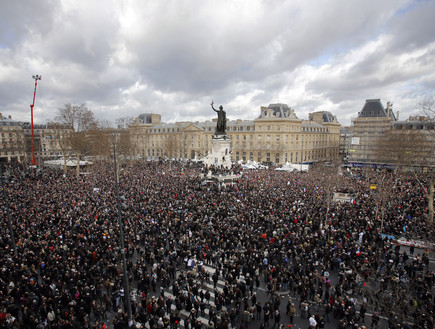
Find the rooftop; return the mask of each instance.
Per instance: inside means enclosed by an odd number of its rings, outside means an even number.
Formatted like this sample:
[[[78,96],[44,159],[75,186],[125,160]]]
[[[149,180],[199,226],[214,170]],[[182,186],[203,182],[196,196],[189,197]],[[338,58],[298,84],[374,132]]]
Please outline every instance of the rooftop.
[[[388,103],[386,104],[388,105],[386,109],[384,107],[380,99],[367,99],[362,109],[358,114],[358,118],[362,118],[377,117],[375,118],[386,117],[384,118],[390,117],[394,120],[397,120],[396,119],[392,110],[392,104]]]

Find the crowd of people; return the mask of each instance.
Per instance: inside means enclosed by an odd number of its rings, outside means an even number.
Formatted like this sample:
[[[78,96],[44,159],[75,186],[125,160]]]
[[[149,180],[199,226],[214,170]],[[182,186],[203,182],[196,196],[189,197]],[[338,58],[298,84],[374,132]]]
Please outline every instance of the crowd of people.
[[[432,328],[434,312],[434,275],[429,266],[430,250],[402,249],[393,238],[402,236],[434,242],[434,226],[427,225],[428,203],[426,177],[374,171],[349,172],[320,167],[311,169],[307,174],[268,170],[243,171],[238,181],[221,186],[201,179],[204,168],[199,164],[187,166],[181,163],[138,162],[133,165],[121,165],[119,169],[119,189],[126,202],[121,211],[123,226],[132,318],[135,326],[147,328],[246,328],[258,323],[261,328],[290,326],[297,317],[303,317],[310,328],[322,328],[334,317],[340,328],[378,325],[379,318],[386,317],[390,328]],[[114,172],[112,163],[98,162],[77,177],[74,172],[63,173],[52,169],[26,171],[17,165],[3,165],[3,172],[7,173],[5,189],[16,247],[13,251],[4,198],[0,212],[2,216],[0,246],[0,328],[128,328],[129,321],[124,290]],[[334,202],[332,193],[338,191],[352,194],[351,202]],[[259,300],[258,295],[263,287],[267,296],[265,303]],[[281,296],[284,291],[288,297],[284,306]]]

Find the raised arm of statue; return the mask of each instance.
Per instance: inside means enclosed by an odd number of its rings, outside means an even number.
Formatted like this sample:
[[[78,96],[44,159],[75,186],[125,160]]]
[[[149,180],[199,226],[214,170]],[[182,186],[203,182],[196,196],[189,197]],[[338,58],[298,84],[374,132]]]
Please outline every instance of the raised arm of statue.
[[[211,104],[210,104],[212,108],[215,112],[219,112],[219,111],[215,109],[213,105],[214,105],[214,104],[213,100]]]

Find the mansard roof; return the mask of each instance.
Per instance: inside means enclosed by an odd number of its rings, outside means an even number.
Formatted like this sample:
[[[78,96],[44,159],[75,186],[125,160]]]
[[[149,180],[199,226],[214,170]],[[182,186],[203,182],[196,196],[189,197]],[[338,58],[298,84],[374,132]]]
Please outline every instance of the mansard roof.
[[[368,99],[364,105],[363,108],[359,113],[358,117],[362,118],[365,117],[388,117],[388,116],[383,105],[380,100],[381,99]]]
[[[289,117],[290,113],[290,109],[288,105],[287,104],[277,103],[275,104],[270,104],[266,109],[261,112],[260,118],[262,118],[266,117],[267,111],[267,110],[272,109],[273,111],[273,116],[276,117],[282,118]]]
[[[152,122],[152,114],[148,113],[143,113],[145,114],[140,114],[138,117],[140,123],[147,124],[151,124]]]
[[[323,122],[326,123],[333,122],[335,121],[335,117],[334,116],[331,112],[327,111],[323,111]]]

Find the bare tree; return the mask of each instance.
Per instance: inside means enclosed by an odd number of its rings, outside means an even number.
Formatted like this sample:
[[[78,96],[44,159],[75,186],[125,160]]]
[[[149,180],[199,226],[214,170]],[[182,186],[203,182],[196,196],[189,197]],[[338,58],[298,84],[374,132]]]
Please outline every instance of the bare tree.
[[[431,134],[433,138],[435,134],[434,124],[435,126],[435,100],[433,97],[429,97],[421,101],[419,105],[422,112],[429,122],[431,129],[428,130]],[[428,223],[432,226],[434,223],[434,211],[433,204],[434,206],[434,201],[435,179],[433,171],[430,175],[430,177],[427,197],[428,199]],[[435,152],[433,148],[435,143],[432,143],[432,147],[431,152]],[[416,177],[419,183],[422,184],[420,180]]]
[[[112,152],[112,145],[113,135],[115,132],[114,126],[112,121],[107,120],[103,120],[97,122],[96,128],[90,130],[87,135],[90,142],[88,150],[93,157],[97,159],[102,159],[106,158],[110,156]]]
[[[171,135],[167,136],[164,142],[163,149],[163,154],[169,158],[171,158],[176,157],[179,144],[179,137],[178,139],[176,135]]]
[[[340,167],[341,163],[340,158],[337,154],[330,162],[321,164],[319,170],[320,184],[323,191],[323,197],[326,207],[325,215],[326,223],[328,220],[332,201],[333,201],[334,192],[336,192],[338,186],[341,179]]]
[[[62,124],[58,122],[52,122],[48,124],[51,127],[52,139],[56,140],[58,146],[62,154],[63,159],[64,163],[64,172],[66,175],[67,171],[67,160],[69,156],[70,148],[68,140],[68,137],[71,132],[69,128],[69,126]]]
[[[86,107],[85,104],[79,105],[66,104],[63,108],[59,108],[55,120],[59,123],[67,126],[69,131],[66,137],[65,135],[65,140],[70,149],[76,154],[77,168],[77,175],[80,173],[80,157],[88,148],[88,132],[97,128],[97,123],[95,120],[93,112]]]
[[[117,132],[118,136],[117,141],[117,148],[118,152],[124,156],[124,158],[129,158],[130,162],[130,165],[132,165],[133,159],[135,155],[135,150],[136,148],[134,142],[133,144],[133,139],[129,130],[127,129],[118,129]]]
[[[410,280],[405,276],[401,276],[395,266],[391,262],[386,263],[380,255],[376,259],[375,266],[371,263],[364,264],[361,268],[360,272],[355,273],[359,279],[357,281],[359,284],[365,281],[361,288],[363,296],[367,299],[368,307],[372,312],[377,311],[381,314],[387,317],[389,322],[399,322],[397,323],[413,322],[417,315],[416,313],[417,309],[414,305],[414,300],[418,300],[417,291],[421,290],[424,286],[424,282],[417,280]],[[425,305],[421,305],[419,309],[426,309]]]
[[[99,129],[105,130],[109,130],[114,128],[113,122],[109,120],[100,120],[96,122]]]
[[[176,144],[179,144],[180,156],[182,159],[183,157],[183,164],[186,159],[190,157],[190,152],[192,148],[191,146],[193,138],[193,136],[190,132],[186,131],[182,131],[182,132],[179,136],[179,142]]]
[[[429,224],[433,225],[434,223],[434,195],[435,185],[435,181],[432,176],[432,179],[430,183],[428,196],[428,204],[429,214],[428,220]]]
[[[146,152],[148,149],[148,142],[149,136],[145,129],[141,128],[137,126],[130,126],[128,129],[130,137],[130,138],[133,148],[134,155],[140,155],[145,158],[146,156]]]
[[[405,171],[413,171],[415,180],[417,180],[421,187],[428,191],[426,195],[428,202],[428,224],[432,225],[434,221],[434,212],[433,208],[435,179],[433,170],[435,157],[434,155],[435,147],[435,121],[434,98],[428,98],[420,103],[422,116],[413,118],[407,122],[394,124],[378,141],[376,155],[380,163],[394,166],[396,172],[400,170]],[[425,176],[420,176],[420,172],[427,172]]]
[[[420,108],[424,116],[426,116],[431,122],[435,121],[435,99],[432,97],[428,97],[419,103]]]
[[[98,128],[90,130],[88,133],[89,145],[88,151],[94,158],[99,159],[103,159],[109,157],[111,153],[112,140],[112,136],[114,132],[114,128],[104,128],[99,126]]]
[[[401,126],[392,128],[386,131],[384,135],[380,139],[377,144],[377,149],[376,153],[378,161],[381,163],[394,166],[396,171],[401,170],[408,170],[422,167],[424,159],[431,156],[431,142],[424,130],[420,130],[411,125],[405,123]]]
[[[134,123],[135,119],[134,117],[126,116],[127,117],[122,117],[115,120],[115,123],[118,129],[128,129],[130,125]]]

